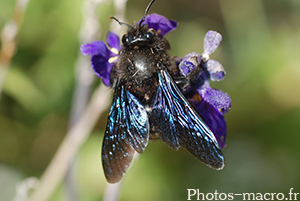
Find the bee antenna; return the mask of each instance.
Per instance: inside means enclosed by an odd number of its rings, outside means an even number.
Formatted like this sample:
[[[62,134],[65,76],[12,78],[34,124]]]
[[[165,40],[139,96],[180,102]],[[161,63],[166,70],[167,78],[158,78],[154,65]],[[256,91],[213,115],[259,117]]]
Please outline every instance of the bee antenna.
[[[134,28],[132,26],[126,23],[122,22],[121,22],[116,18],[112,16],[109,18],[112,19],[119,23],[121,26],[124,25],[130,28]]]
[[[144,15],[139,24],[141,27],[141,25],[145,20],[145,18],[150,8],[154,2],[156,0],[152,0],[148,5],[145,11]]]

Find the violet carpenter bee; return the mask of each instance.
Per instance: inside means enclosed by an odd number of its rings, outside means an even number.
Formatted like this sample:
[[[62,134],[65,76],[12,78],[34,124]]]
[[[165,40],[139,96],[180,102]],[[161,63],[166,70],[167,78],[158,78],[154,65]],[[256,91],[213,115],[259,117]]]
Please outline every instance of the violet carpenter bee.
[[[154,0],[152,0],[145,11],[145,15],[138,24],[131,26],[115,19],[119,24],[129,26],[128,31],[122,38],[122,47],[119,53],[119,58],[117,63],[113,67],[110,74],[110,81],[114,90],[114,94],[112,104],[109,115],[102,148],[102,162],[106,178],[108,182],[113,183],[118,182],[125,173],[131,162],[135,152],[142,153],[145,149],[150,138],[159,138],[170,147],[177,150],[182,146],[195,157],[210,167],[221,170],[224,166],[224,159],[215,136],[181,92],[189,83],[195,79],[201,70],[198,66],[190,74],[184,77],[180,75],[177,65],[171,61],[170,57],[167,52],[170,46],[167,40],[158,32],[153,29],[149,28],[147,24],[143,24],[147,13]]]

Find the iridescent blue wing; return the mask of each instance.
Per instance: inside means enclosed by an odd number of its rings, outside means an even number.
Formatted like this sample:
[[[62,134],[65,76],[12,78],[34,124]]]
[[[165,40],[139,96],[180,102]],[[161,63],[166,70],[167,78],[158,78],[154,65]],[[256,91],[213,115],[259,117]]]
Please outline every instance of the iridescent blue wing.
[[[167,145],[172,148],[177,149],[182,146],[194,156],[208,166],[217,169],[222,169],[224,166],[224,158],[217,142],[212,132],[205,124],[201,118],[182,94],[166,70],[162,70],[158,73],[159,81],[159,85],[155,97],[151,106],[152,108],[150,116],[151,129],[154,130]]]
[[[142,153],[148,144],[149,134],[149,123],[147,113],[143,106],[137,98],[124,88],[124,86],[117,84],[114,94],[113,101],[110,111],[107,125],[103,142],[102,153],[102,162],[107,182],[114,183],[119,181],[125,173],[131,162],[135,151]]]

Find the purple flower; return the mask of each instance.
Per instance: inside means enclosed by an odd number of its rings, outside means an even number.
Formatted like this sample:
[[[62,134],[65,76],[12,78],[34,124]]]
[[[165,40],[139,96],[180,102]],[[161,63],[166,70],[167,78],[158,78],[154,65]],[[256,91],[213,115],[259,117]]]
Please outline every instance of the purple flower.
[[[227,134],[227,128],[223,113],[219,112],[214,106],[209,103],[205,101],[199,101],[195,106],[203,120],[212,131],[214,134],[218,142],[219,146],[221,149],[225,147],[225,142]]]
[[[203,100],[199,102],[195,105],[204,121],[212,131],[214,134],[218,142],[221,149],[224,148],[227,131],[226,123],[224,118],[224,114],[228,111],[231,106],[231,100],[228,94],[223,92],[219,90],[213,89],[211,88],[208,80],[206,80],[204,84],[200,87],[199,86],[196,90]]]
[[[199,64],[199,62],[201,59],[200,55],[197,53],[193,52],[188,54],[180,61],[179,66],[180,73],[185,76],[187,76],[195,67],[195,66]]]
[[[103,82],[106,86],[110,86],[110,73],[113,66],[117,61],[118,57],[119,50],[121,49],[119,37],[114,33],[110,31],[107,35],[107,40],[108,48],[103,41],[94,41],[90,43],[81,46],[80,50],[83,55],[91,55],[91,64],[95,74],[103,80]]]
[[[142,23],[143,24],[147,24],[149,28],[153,28],[154,30],[162,35],[164,35],[169,32],[173,30],[177,27],[177,22],[173,20],[170,20],[163,16],[155,13],[149,15],[147,15]]]
[[[197,109],[200,115],[204,121],[214,134],[219,144],[220,148],[223,148],[225,145],[226,136],[227,132],[226,123],[224,118],[224,114],[228,111],[231,106],[231,100],[229,95],[219,90],[213,89],[210,86],[209,80],[215,81],[219,81],[223,79],[225,75],[225,71],[222,65],[217,61],[210,59],[210,55],[216,50],[222,40],[222,36],[218,33],[213,31],[208,31],[205,37],[204,42],[204,52],[200,55],[196,53],[191,53],[186,55],[181,61],[178,66],[182,75],[187,76],[195,67],[200,65],[202,70],[196,80],[190,86],[196,95],[200,95],[201,98],[197,100],[193,99],[188,99],[193,103]]]
[[[213,81],[219,81],[223,79],[225,75],[225,71],[222,65],[217,61],[210,59],[210,54],[212,54],[217,48],[222,40],[222,36],[218,32],[212,31],[208,31],[206,34],[204,41],[204,52],[201,54],[201,58],[205,64],[208,71],[210,75],[210,79]]]

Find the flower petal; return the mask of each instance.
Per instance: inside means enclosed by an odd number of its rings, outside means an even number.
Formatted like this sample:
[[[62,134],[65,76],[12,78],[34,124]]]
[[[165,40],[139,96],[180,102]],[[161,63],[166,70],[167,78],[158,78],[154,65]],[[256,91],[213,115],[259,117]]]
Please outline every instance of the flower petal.
[[[208,60],[206,64],[207,70],[208,71],[210,75],[210,79],[213,81],[219,81],[223,79],[226,73],[223,66],[222,65],[222,64],[215,60],[209,59],[211,60]]]
[[[226,122],[222,113],[213,106],[205,101],[201,101],[195,106],[203,120],[206,124],[211,130],[214,134],[218,142],[219,146],[221,149],[225,147],[226,144],[225,144],[227,133],[227,127]]]
[[[105,85],[109,87],[111,86],[110,81],[110,79],[108,78],[103,78],[102,80]]]
[[[199,64],[200,58],[199,60],[200,55],[194,52],[187,54],[180,62],[178,66],[181,74],[185,76],[192,71],[195,67],[196,66],[200,65]]]
[[[110,86],[110,73],[113,66],[113,63],[109,63],[107,58],[105,58],[100,55],[93,55],[91,59],[92,68],[93,68],[95,74],[100,78],[101,78],[106,86]]]
[[[215,31],[208,31],[206,34],[205,38],[204,39],[204,53],[206,53],[210,55],[211,54],[216,50],[222,40],[222,35]]]
[[[231,100],[228,94],[220,90],[212,89],[209,85],[205,85],[205,87],[200,88],[202,89],[197,89],[198,92],[204,101],[208,102],[210,104],[218,110],[224,113],[228,112],[231,106]]]
[[[165,17],[161,15],[159,15],[155,13],[148,15],[145,17],[145,21],[141,24],[148,24],[149,28],[153,28],[155,31],[159,31],[160,29],[160,34],[163,35],[164,35],[169,32],[173,30],[177,27],[177,22],[173,20],[170,20]]]
[[[107,42],[108,46],[112,48],[116,48],[119,51],[121,49],[119,36],[115,34],[116,33],[110,31],[109,33],[108,31],[107,38]]]
[[[80,50],[83,55],[103,55],[104,57],[109,55],[108,49],[103,41],[94,41],[92,42],[87,44],[81,45]]]

